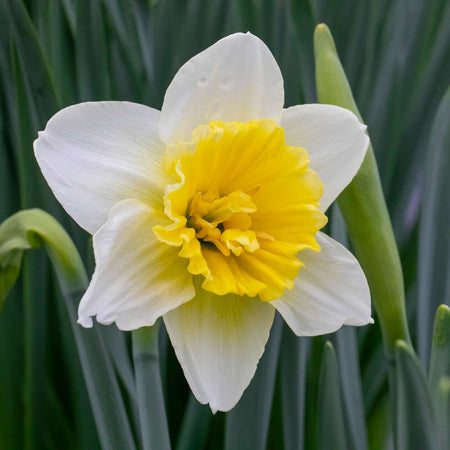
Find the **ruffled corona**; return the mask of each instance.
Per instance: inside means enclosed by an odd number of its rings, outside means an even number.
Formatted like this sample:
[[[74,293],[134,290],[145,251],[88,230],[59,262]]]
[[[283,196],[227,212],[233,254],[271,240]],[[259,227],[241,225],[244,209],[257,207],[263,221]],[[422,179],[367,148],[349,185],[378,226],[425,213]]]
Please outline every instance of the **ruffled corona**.
[[[325,215],[318,209],[323,187],[318,175],[309,166],[308,154],[304,149],[285,145],[284,130],[269,118],[245,123],[212,122],[195,130],[191,142],[172,143],[167,149],[163,165],[165,170],[176,182],[166,188],[164,201],[165,213],[170,222],[165,226],[157,225],[152,229],[159,240],[181,248],[178,256],[189,259],[188,272],[205,277],[201,288],[219,295],[231,293],[240,295],[257,296],[265,302],[280,298],[285,288],[291,289],[295,278],[302,264],[297,255],[299,251],[307,248],[320,251],[315,235],[327,222]]]

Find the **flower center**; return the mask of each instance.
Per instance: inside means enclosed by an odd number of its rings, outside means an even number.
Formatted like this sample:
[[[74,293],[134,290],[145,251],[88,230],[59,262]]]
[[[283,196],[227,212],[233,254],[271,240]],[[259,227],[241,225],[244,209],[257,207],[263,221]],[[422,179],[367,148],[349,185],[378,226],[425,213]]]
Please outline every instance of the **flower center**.
[[[283,131],[273,120],[266,119],[244,123],[232,123],[214,122],[194,130],[192,141],[172,144],[167,149],[163,167],[174,178],[174,183],[167,186],[164,199],[164,211],[168,221],[167,226],[157,226],[152,229],[159,240],[173,246],[180,247],[179,256],[189,260],[188,269],[192,274],[204,276],[202,288],[220,295],[231,293],[258,297],[265,302],[282,296],[284,289],[293,287],[293,282],[302,264],[296,255],[305,248],[321,251],[313,236],[326,224],[327,219],[318,208],[323,189],[321,181],[315,172],[308,168],[308,155],[304,149],[286,146]]]
[[[204,243],[209,242],[213,244],[224,256],[230,256],[231,251],[234,255],[239,256],[243,250],[253,252],[260,247],[255,232],[250,229],[252,223],[250,214],[257,210],[256,205],[252,201],[250,195],[241,191],[237,190],[221,198],[217,192],[208,192],[204,194],[197,192],[190,203],[187,216],[187,226],[196,229],[195,237]]]

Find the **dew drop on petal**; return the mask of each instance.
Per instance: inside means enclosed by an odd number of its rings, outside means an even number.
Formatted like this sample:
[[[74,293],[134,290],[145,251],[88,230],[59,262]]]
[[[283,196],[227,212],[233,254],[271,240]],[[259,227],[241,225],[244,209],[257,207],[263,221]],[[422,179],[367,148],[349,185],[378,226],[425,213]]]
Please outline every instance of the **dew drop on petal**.
[[[206,86],[208,83],[208,78],[206,77],[201,77],[198,81],[197,83],[199,87],[206,87]]]

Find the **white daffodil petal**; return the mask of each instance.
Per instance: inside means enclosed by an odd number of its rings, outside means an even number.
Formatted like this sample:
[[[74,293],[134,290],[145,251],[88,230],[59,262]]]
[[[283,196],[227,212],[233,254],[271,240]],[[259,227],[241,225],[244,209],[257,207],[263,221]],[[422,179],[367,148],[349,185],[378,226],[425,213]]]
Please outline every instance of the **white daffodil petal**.
[[[165,324],[176,353],[191,388],[200,403],[209,403],[213,411],[227,411],[234,407],[252,378],[267,341],[275,310],[270,304],[262,302],[257,298],[242,297],[231,294],[220,296],[201,290],[193,300],[168,313],[164,317]]]
[[[162,140],[168,144],[175,141],[191,140],[192,130],[199,126],[207,124],[212,121],[237,122],[248,122],[255,119],[270,118],[279,122],[284,101],[283,79],[279,68],[271,52],[261,40],[252,34],[235,33],[224,38],[191,59],[181,67],[166,91],[160,119],[160,135]]]
[[[281,314],[292,330],[299,336],[311,336],[332,333],[344,325],[362,326],[373,322],[371,315],[370,292],[365,276],[357,260],[345,247],[326,235],[319,232],[315,237],[321,248],[321,252],[315,252],[309,249],[299,252],[299,258],[305,265],[299,272],[292,290],[286,291],[281,298],[270,302]]]
[[[369,143],[369,139],[365,132],[366,128],[353,113],[346,109],[331,105],[313,104],[296,106],[283,110],[281,124],[285,132],[286,144],[293,146],[302,147],[308,152],[310,159],[310,168],[317,172],[324,185],[324,192],[320,202],[320,209],[325,211],[341,192],[351,181],[356,174],[365,156]]]
[[[97,321],[104,324],[115,322],[121,330],[130,330],[154,324],[156,319],[170,310],[193,298],[195,294],[192,278],[187,269],[187,260],[177,256],[179,249],[160,242],[153,233],[152,227],[161,224],[161,219],[153,210],[141,202],[132,199],[119,202],[111,210],[108,220],[93,237],[96,263],[96,268],[90,285],[79,305],[79,323],[84,326],[92,326],[92,316],[97,316]]]
[[[160,165],[164,149],[158,137],[157,129],[160,112],[142,105],[125,102],[98,102],[74,105],[64,109],[51,118],[45,129],[34,143],[35,154],[43,175],[61,204],[80,226],[93,234],[106,222],[109,210],[116,203],[127,198],[135,198],[146,202],[156,207],[162,206],[164,187],[167,183]]]

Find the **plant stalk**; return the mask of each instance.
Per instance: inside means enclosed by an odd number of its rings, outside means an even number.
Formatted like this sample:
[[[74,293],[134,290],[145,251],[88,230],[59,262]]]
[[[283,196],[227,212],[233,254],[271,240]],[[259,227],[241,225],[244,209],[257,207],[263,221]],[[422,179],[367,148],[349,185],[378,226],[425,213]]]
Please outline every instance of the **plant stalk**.
[[[406,316],[403,277],[399,255],[382,189],[381,182],[372,146],[370,145],[365,158],[358,172],[352,181],[340,195],[338,200],[354,250],[368,281],[373,302],[377,312],[381,327],[386,354],[390,358],[394,356],[395,342],[400,339],[410,343],[409,331]],[[349,109],[362,121],[343,68],[339,59],[331,33],[326,25],[321,24],[316,27],[314,38],[314,45],[316,64],[316,78],[318,98],[320,103],[332,104]]]
[[[160,325],[160,319],[152,327],[143,327],[132,332],[133,353],[139,410],[141,435],[143,443],[143,450],[170,450],[171,447],[165,406],[159,362],[159,357],[158,340]]]

